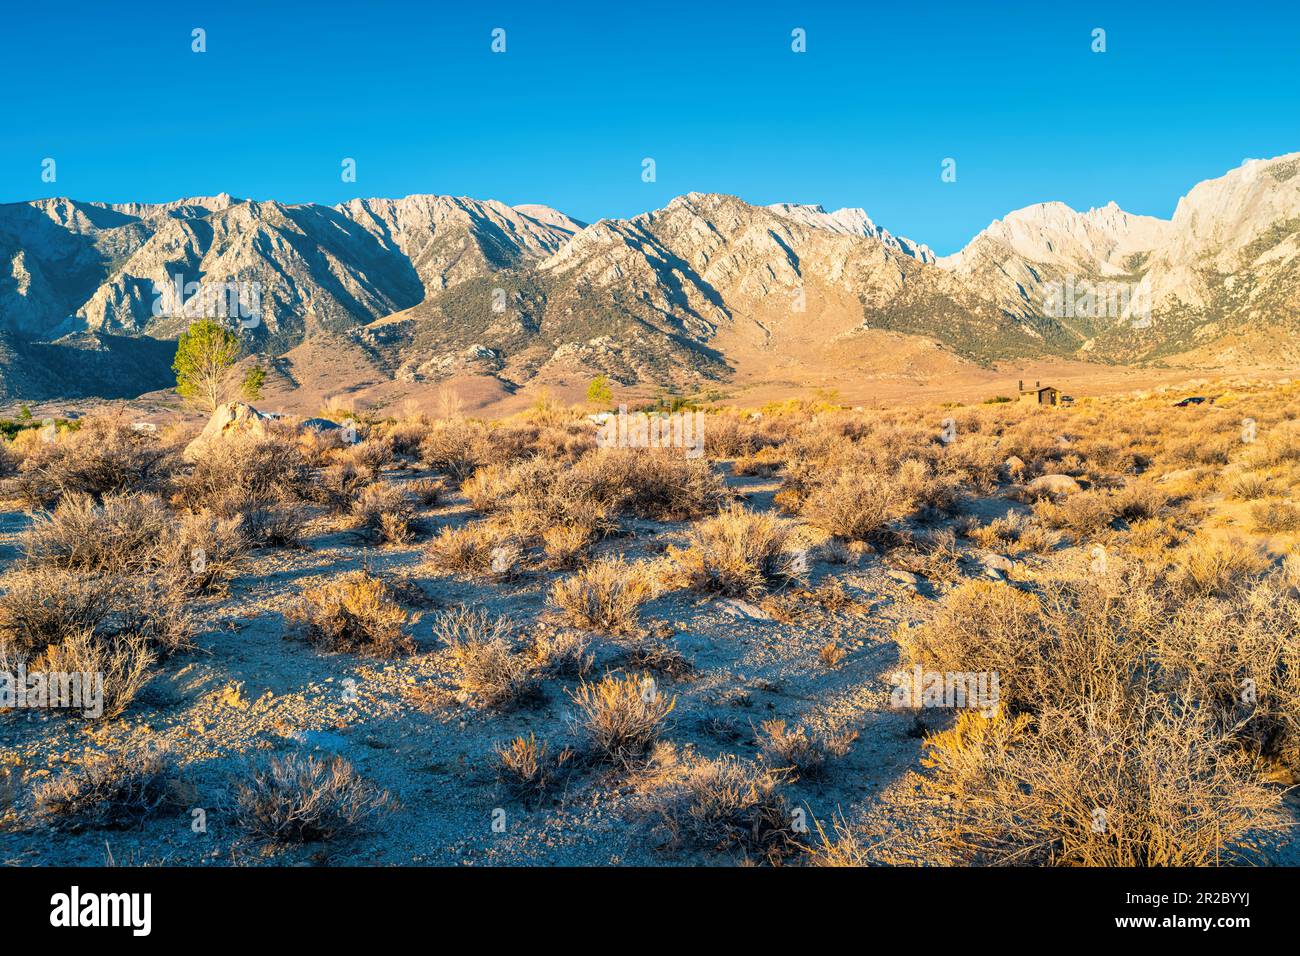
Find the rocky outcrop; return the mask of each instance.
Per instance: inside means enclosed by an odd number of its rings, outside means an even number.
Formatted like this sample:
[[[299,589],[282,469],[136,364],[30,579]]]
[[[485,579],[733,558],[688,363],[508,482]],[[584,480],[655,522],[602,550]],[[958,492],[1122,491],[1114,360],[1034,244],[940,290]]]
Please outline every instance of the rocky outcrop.
[[[269,433],[269,422],[273,420],[249,404],[237,401],[224,404],[217,408],[199,435],[187,445],[183,452],[184,459],[191,462],[200,458],[212,443],[239,437],[267,437]]]

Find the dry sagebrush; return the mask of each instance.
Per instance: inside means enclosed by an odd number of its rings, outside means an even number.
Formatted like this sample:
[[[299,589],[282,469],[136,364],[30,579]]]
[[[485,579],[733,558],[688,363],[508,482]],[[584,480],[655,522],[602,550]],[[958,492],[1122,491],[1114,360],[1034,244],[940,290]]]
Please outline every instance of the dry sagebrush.
[[[331,840],[354,832],[375,816],[392,805],[391,795],[359,776],[349,763],[341,758],[321,759],[310,755],[293,754],[272,759],[268,767],[255,773],[249,782],[240,786],[236,795],[237,816],[241,825],[256,837],[277,844],[300,843]]]
[[[308,590],[286,617],[299,627],[307,641],[324,650],[333,652],[342,651],[384,657],[406,654],[414,650],[414,642],[406,631],[407,625],[419,619],[398,604],[386,582],[365,571],[357,571],[344,576],[341,580]]]
[[[656,589],[653,579],[643,566],[632,564],[619,557],[595,562],[573,575],[555,582],[551,592],[551,601],[564,612],[573,625],[586,629],[626,635],[635,633],[639,627],[639,608],[653,597]]]
[[[671,550],[670,555],[681,583],[692,589],[738,597],[757,597],[771,589],[802,579],[806,570],[807,554],[800,560],[794,537],[794,526],[786,520],[768,514],[750,511],[739,506],[733,506],[717,516],[700,523],[692,529],[688,548]]]

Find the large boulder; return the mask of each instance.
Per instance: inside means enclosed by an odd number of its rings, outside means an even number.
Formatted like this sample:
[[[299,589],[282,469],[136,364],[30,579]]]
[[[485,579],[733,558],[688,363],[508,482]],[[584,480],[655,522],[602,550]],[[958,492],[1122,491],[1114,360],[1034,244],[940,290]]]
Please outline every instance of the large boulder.
[[[271,419],[249,404],[242,402],[231,402],[218,407],[200,434],[184,449],[183,456],[187,461],[196,461],[211,442],[225,440],[237,436],[267,437],[268,433],[267,424]]]

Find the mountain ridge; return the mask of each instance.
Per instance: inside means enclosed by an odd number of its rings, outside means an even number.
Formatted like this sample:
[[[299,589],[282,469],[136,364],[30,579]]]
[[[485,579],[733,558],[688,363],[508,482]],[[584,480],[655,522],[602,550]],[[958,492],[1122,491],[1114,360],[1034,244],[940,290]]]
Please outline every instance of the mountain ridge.
[[[548,206],[429,194],[354,199],[332,206],[234,198],[226,192],[159,203],[98,203],[58,198],[0,205],[0,330],[17,345],[0,353],[0,365],[22,353],[31,374],[0,376],[0,392],[48,388],[60,375],[35,369],[29,344],[62,343],[60,356],[81,343],[174,339],[192,316],[159,312],[156,290],[182,280],[215,288],[257,319],[239,323],[251,349],[275,358],[315,335],[346,335],[397,381],[434,381],[465,372],[495,376],[511,387],[541,375],[602,372],[621,382],[694,387],[762,369],[773,375],[835,361],[830,346],[874,329],[927,339],[974,363],[1044,355],[1117,363],[1279,360],[1278,339],[1300,330],[1300,152],[1247,163],[1187,191],[1168,220],[1128,213],[1112,202],[1080,213],[1060,201],[1031,204],[993,221],[958,252],[939,258],[926,245],[877,226],[864,210],[795,203],[756,205],[723,193],[686,193],[642,215],[584,223]],[[125,390],[160,377],[123,371]],[[90,352],[121,362],[123,345]]]

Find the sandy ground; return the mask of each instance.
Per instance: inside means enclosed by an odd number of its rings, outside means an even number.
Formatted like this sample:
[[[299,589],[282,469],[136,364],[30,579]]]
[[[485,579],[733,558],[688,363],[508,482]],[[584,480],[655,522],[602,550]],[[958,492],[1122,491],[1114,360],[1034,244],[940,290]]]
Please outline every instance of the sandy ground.
[[[533,807],[515,799],[497,782],[492,744],[531,732],[559,747],[574,742],[568,720],[573,679],[551,679],[536,702],[501,713],[455,705],[430,708],[413,692],[422,685],[448,685],[448,657],[433,641],[430,625],[439,608],[481,607],[531,628],[548,613],[545,597],[556,574],[532,572],[511,583],[487,584],[434,576],[420,568],[421,546],[370,548],[321,520],[303,550],[257,552],[249,558],[227,595],[197,604],[203,630],[196,650],[169,660],[123,718],[100,725],[27,712],[0,716],[2,750],[24,769],[26,784],[37,784],[89,752],[143,743],[168,744],[179,759],[187,813],[156,818],[137,830],[54,833],[41,829],[0,834],[0,862],[11,865],[171,864],[176,865],[562,865],[735,863],[737,857],[670,848],[647,815],[635,781],[606,771],[584,770],[571,777],[564,791]],[[828,828],[835,817],[873,826],[906,863],[908,804],[915,796],[923,727],[939,727],[951,718],[943,711],[900,711],[889,707],[890,676],[899,657],[892,635],[900,623],[924,617],[946,586],[897,580],[875,555],[856,565],[813,565],[811,589],[838,580],[852,605],[832,612],[816,600],[795,600],[793,618],[780,622],[755,605],[674,591],[643,608],[643,621],[665,623],[695,672],[679,679],[660,677],[662,691],[677,698],[665,737],[685,753],[754,755],[759,722],[776,716],[817,731],[857,730],[857,742],[823,779],[795,782],[790,798]],[[234,787],[270,757],[296,751],[341,755],[397,799],[397,807],[364,833],[331,842],[274,850],[256,844],[235,824],[231,810]],[[424,616],[413,628],[420,652],[394,661],[319,652],[293,636],[283,614],[304,588],[363,566],[393,581],[415,582],[410,608]],[[683,524],[632,521],[598,552],[649,558],[685,537]],[[0,515],[0,563],[7,566],[19,556],[15,540],[30,518],[11,511]],[[730,478],[752,507],[770,509],[776,480]],[[464,501],[454,499],[423,514],[430,531],[474,516]],[[623,651],[616,640],[592,635],[597,674],[619,666]],[[1266,851],[1273,862],[1300,862],[1295,842],[1278,838]],[[969,506],[986,520],[1018,505],[993,497]],[[831,640],[849,652],[833,670],[817,654]],[[1052,559],[1029,557],[1012,575],[1034,576],[1035,564]],[[193,832],[194,809],[205,812],[208,832]],[[985,573],[972,559],[965,574]],[[389,480],[420,476],[404,471]]]
[[[1073,398],[1149,393],[1191,395],[1213,387],[1290,381],[1296,374],[1287,370],[1123,367],[1059,360],[1004,364],[988,369],[945,355],[935,362],[933,349],[924,362],[896,365],[885,358],[855,371],[850,368],[778,379],[747,374],[698,393],[703,400],[712,391],[724,405],[754,410],[768,403],[831,396],[836,403],[872,408],[981,403],[996,396],[1015,397],[1019,382],[1051,384]],[[516,389],[507,388],[499,379],[485,375],[461,375],[439,382],[397,382],[385,377],[353,355],[336,356],[328,363],[311,352],[311,372],[272,375],[256,406],[265,411],[304,416],[322,415],[329,404],[374,417],[396,416],[412,409],[434,417],[445,416],[449,397],[466,414],[493,420],[517,413],[542,400],[584,405],[590,376],[577,375],[542,377]],[[128,401],[89,400],[0,405],[0,417],[12,417],[24,406],[37,418],[85,415],[117,409],[134,420],[161,423],[183,420],[201,424],[207,417],[187,407],[173,392],[159,391]],[[663,394],[654,387],[614,388],[614,401],[634,408]]]
[[[170,744],[182,758],[194,806],[207,812],[208,834],[192,833],[190,815],[152,821],[139,831],[0,835],[0,860],[12,864],[102,864],[110,851],[115,860],[163,864],[324,862],[354,864],[530,863],[547,865],[690,862],[690,855],[662,854],[626,782],[600,772],[584,773],[552,804],[533,809],[513,802],[496,782],[492,744],[530,731],[561,746],[569,735],[567,681],[550,681],[538,702],[503,714],[462,708],[429,714],[407,696],[413,687],[448,677],[445,657],[434,649],[429,624],[438,607],[472,606],[508,615],[525,626],[546,611],[546,594],[555,575],[540,573],[506,585],[471,583],[419,573],[420,547],[359,548],[350,534],[326,531],[311,538],[305,551],[261,551],[233,583],[229,597],[199,606],[205,627],[197,651],[170,661],[124,717],[103,727],[25,713],[0,718],[4,741],[35,784],[88,751],[146,742]],[[810,605],[807,618],[792,625],[777,623],[751,604],[673,594],[646,606],[644,618],[670,622],[676,646],[695,664],[695,675],[663,684],[678,700],[666,738],[708,757],[725,752],[751,753],[758,723],[777,716],[814,728],[859,728],[860,740],[831,778],[795,791],[814,819],[824,819],[883,790],[914,762],[917,750],[910,716],[889,709],[887,676],[898,652],[887,636],[920,597],[871,564],[838,575],[861,605],[854,612],[830,614]],[[366,837],[269,854],[250,844],[228,816],[231,787],[269,756],[300,749],[339,754],[399,799],[400,807]],[[428,602],[414,631],[424,653],[392,662],[321,653],[289,636],[283,613],[304,587],[362,566],[395,579],[414,575]],[[635,522],[625,536],[605,542],[601,551],[646,557],[682,536],[683,525]],[[12,512],[3,517],[0,555],[7,564],[18,555],[13,541],[27,519]],[[460,523],[473,513],[455,502],[426,515],[431,527]],[[599,670],[617,665],[622,649],[612,640],[593,637]],[[838,668],[828,671],[817,652],[831,638],[850,651]],[[775,482],[738,481],[757,505],[770,498]],[[492,831],[495,809],[506,810],[506,832]],[[830,574],[820,565],[814,570],[813,585]],[[693,862],[726,862],[707,855]]]

